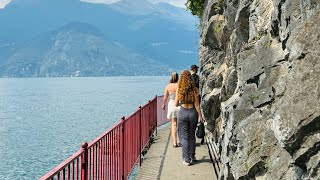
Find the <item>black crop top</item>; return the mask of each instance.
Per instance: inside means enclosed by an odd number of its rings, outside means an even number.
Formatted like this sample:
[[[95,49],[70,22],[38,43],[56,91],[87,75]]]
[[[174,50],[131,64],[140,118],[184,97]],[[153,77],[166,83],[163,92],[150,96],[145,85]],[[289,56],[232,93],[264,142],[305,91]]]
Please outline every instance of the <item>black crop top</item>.
[[[180,104],[194,104],[194,101],[180,101]]]

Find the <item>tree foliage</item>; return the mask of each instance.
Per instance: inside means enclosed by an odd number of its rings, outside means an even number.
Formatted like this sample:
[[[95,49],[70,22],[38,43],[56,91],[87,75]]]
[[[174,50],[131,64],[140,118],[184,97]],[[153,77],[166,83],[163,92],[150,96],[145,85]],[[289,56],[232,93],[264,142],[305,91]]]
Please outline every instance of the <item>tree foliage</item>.
[[[192,14],[198,16],[200,19],[201,15],[202,15],[204,2],[206,0],[187,0],[186,6],[188,10],[190,10]]]

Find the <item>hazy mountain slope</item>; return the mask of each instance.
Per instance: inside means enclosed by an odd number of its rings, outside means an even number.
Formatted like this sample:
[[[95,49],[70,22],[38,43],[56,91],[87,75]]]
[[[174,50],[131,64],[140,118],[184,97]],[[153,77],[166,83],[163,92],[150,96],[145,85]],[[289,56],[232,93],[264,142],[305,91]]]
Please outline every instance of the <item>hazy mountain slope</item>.
[[[183,9],[168,5],[164,3],[154,4],[148,2],[144,0],[135,1],[125,0],[111,5],[95,4],[88,3],[77,0],[13,0],[6,8],[0,10],[0,42],[7,43],[19,43],[24,42],[38,35],[58,28],[70,22],[81,22],[91,24],[99,28],[105,35],[105,39],[109,41],[116,41],[146,56],[156,60],[157,62],[164,63],[176,68],[184,68],[197,61],[197,53],[188,54],[182,53],[180,51],[196,52],[198,47],[197,39],[198,35],[198,31],[195,26],[197,21]]]
[[[0,68],[0,75],[3,77],[42,77],[77,76],[99,76],[122,75],[163,75],[168,73],[169,67],[156,62],[122,46],[122,45],[106,41],[102,32],[94,26],[83,23],[70,23],[55,31],[38,36],[22,45],[18,47],[13,47],[12,55],[7,58],[7,62]]]

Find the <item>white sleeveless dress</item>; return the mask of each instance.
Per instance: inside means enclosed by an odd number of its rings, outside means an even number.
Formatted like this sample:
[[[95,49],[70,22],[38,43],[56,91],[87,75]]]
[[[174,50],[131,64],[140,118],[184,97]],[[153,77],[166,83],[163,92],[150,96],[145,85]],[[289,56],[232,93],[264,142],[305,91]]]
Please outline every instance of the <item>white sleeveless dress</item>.
[[[168,119],[177,118],[178,113],[179,109],[179,107],[176,107],[175,104],[175,98],[176,94],[174,93],[169,92],[169,100],[167,108],[168,112],[167,113],[167,117]]]

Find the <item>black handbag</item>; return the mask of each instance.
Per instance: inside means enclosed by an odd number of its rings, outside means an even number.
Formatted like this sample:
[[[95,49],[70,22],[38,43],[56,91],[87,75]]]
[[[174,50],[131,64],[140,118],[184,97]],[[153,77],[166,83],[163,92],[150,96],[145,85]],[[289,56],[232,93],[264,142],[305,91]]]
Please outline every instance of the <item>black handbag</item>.
[[[200,123],[197,128],[196,135],[197,137],[201,139],[202,138],[204,138],[205,134],[204,123]]]

